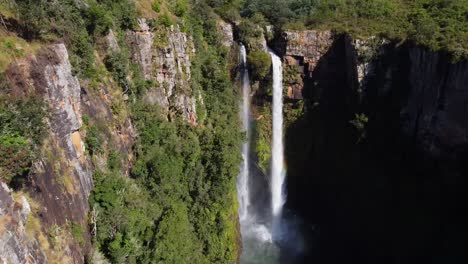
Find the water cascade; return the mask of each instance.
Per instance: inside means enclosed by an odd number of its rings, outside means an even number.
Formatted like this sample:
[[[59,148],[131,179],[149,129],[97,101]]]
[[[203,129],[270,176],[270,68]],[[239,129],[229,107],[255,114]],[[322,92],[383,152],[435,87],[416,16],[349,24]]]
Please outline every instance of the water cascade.
[[[288,224],[288,217],[283,217],[283,206],[285,202],[285,193],[283,192],[285,179],[283,132],[283,85],[282,60],[271,51],[269,52],[272,59],[273,86],[272,123],[273,128],[271,149],[272,153],[270,172],[272,173],[269,178],[255,168],[249,161],[251,139],[250,83],[245,47],[241,45],[240,50],[240,68],[242,91],[241,116],[243,123],[243,128],[246,132],[247,139],[242,148],[243,163],[237,181],[237,188],[239,204],[239,216],[241,228],[243,250],[240,260],[241,264],[272,264],[280,262],[280,253],[284,256],[297,248],[297,237],[291,227],[292,223]]]
[[[269,193],[268,185],[259,185],[258,179],[260,176],[252,171],[252,167],[249,161],[251,138],[251,131],[250,125],[251,121],[250,106],[250,82],[245,48],[242,44],[240,47],[240,59],[241,63],[240,68],[242,92],[241,115],[244,131],[246,132],[247,138],[242,147],[242,152],[243,162],[240,173],[237,179],[237,193],[239,204],[239,215],[241,230],[243,248],[240,263],[245,264],[272,264],[277,263],[279,256],[279,250],[272,240],[269,216],[264,216],[262,212],[259,208],[264,208],[264,204],[256,199],[253,190]],[[256,182],[254,178],[257,178]]]
[[[273,102],[272,109],[273,107],[272,116],[273,121],[272,138],[271,180],[270,185],[271,191],[272,225],[272,234],[277,237],[280,236],[280,224],[282,211],[285,200],[285,196],[283,192],[283,185],[285,181],[285,173],[283,161],[284,161],[283,130],[283,81],[282,62],[280,58],[270,50],[269,52],[272,58],[273,80]]]
[[[237,179],[237,188],[239,204],[239,217],[241,222],[244,222],[248,220],[250,200],[249,189],[249,155],[250,133],[250,82],[248,68],[247,69],[246,51],[245,47],[242,44],[240,48],[241,71],[242,91],[243,101],[242,99],[241,111],[243,128],[247,135],[247,140],[243,144],[242,149],[242,153],[243,161],[240,173]]]

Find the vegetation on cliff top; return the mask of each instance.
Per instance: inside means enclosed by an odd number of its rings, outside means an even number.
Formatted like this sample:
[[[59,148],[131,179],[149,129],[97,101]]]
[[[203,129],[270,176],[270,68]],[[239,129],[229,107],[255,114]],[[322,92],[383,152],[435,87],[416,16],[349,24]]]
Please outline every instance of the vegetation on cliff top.
[[[386,0],[259,0],[246,0],[241,15],[248,18],[258,18],[260,14],[267,18],[269,22],[282,29],[334,29],[362,37],[366,37],[374,35],[380,35],[392,39],[407,39],[435,51],[442,50],[448,51],[453,54],[455,58],[468,57],[468,0],[451,1],[443,0],[418,0],[408,1]]]

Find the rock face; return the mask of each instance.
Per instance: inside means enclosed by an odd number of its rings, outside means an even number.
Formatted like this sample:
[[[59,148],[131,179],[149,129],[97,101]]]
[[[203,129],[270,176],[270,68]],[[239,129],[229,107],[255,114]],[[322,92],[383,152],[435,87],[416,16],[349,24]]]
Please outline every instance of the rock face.
[[[221,32],[222,38],[222,45],[229,48],[234,44],[234,39],[233,26],[230,24],[222,20],[218,20],[217,22],[219,29],[220,34]]]
[[[287,92],[287,97],[290,99],[294,99],[298,100],[303,98],[302,92],[304,85],[304,79],[312,78],[313,71],[322,57],[329,49],[333,43],[334,37],[330,31],[319,31],[310,30],[306,31],[285,31],[280,37],[273,40],[273,46],[276,52],[283,56],[285,76],[285,81]]]
[[[190,55],[195,52],[192,41],[185,32],[180,32],[179,26],[172,26],[168,29],[162,29],[158,32],[152,32],[144,19],[139,20],[139,31],[127,33],[127,41],[132,51],[132,58],[140,67],[146,80],[154,81],[155,87],[150,88],[147,94],[147,102],[158,105],[173,118],[176,113],[193,125],[197,125],[196,104],[196,97],[190,87],[191,69]]]
[[[119,48],[118,42],[116,38],[115,34],[111,28],[108,33],[104,38],[104,44],[107,50],[111,52],[119,52],[120,50],[120,46]]]
[[[151,75],[152,61],[152,50],[154,38],[154,33],[150,31],[145,19],[139,19],[138,22],[139,30],[134,32],[127,32],[127,40],[132,50],[132,57],[135,62],[139,65],[143,75],[145,79],[150,79]]]
[[[468,145],[468,111],[467,107],[468,97],[468,62],[463,62],[452,65],[443,55],[436,53],[432,53],[423,49],[417,48],[409,48],[408,53],[410,66],[408,76],[410,89],[407,103],[402,110],[402,115],[406,121],[405,132],[416,137],[416,138],[426,152],[436,157],[452,157],[457,154],[452,151]]]
[[[299,71],[303,85],[302,92],[306,114],[288,127],[286,135],[286,155],[288,171],[288,205],[300,212],[310,225],[315,225],[319,232],[311,232],[316,242],[306,263],[410,263],[415,259],[433,263],[442,262],[453,263],[466,262],[464,250],[456,245],[466,244],[467,231],[463,224],[468,219],[459,216],[465,207],[458,202],[466,199],[468,167],[468,107],[468,63],[464,61],[453,64],[447,54],[431,52],[407,43],[400,45],[376,39],[355,40],[345,35],[321,38],[316,33],[297,33],[284,39],[292,39],[282,52],[286,66],[295,65],[306,57],[321,54]],[[358,129],[351,122],[359,112],[369,118],[362,131]],[[288,96],[297,99],[295,92]],[[310,43],[299,41],[306,38]]]
[[[113,113],[112,107],[116,105],[124,109],[125,99],[125,95],[122,95],[121,90],[110,77],[101,79],[99,86],[94,88],[88,87],[82,87],[81,98],[83,115],[87,115],[96,124],[101,124],[101,129],[105,129],[105,137],[101,137],[101,144],[103,149],[112,149],[118,151],[123,159],[124,174],[128,177],[133,160],[133,152],[132,148],[137,134],[128,115],[124,116],[120,116]],[[108,157],[103,153],[94,153],[94,159],[93,164],[96,170],[106,171],[108,167],[107,161]]]
[[[288,31],[284,32],[282,36],[282,40],[284,47],[279,47],[284,55],[287,56],[304,57],[310,62],[312,68],[327,51],[333,43],[333,37],[331,31],[321,31],[309,30],[307,31]],[[313,70],[311,67],[310,70]]]
[[[10,190],[4,183],[0,182],[0,263],[45,263],[47,259],[41,250],[38,243],[35,239],[28,236],[26,230],[26,225],[31,209],[29,204],[24,196],[22,196],[17,203],[10,194]]]
[[[65,226],[70,223],[75,223],[83,226],[87,224],[88,199],[92,186],[90,164],[85,155],[85,150],[80,129],[82,125],[81,102],[81,89],[77,78],[73,77],[66,47],[62,44],[56,44],[43,49],[36,55],[11,65],[7,72],[7,77],[13,93],[19,96],[31,94],[42,97],[51,111],[47,121],[48,127],[46,142],[41,152],[41,158],[33,164],[33,168],[30,174],[31,196],[42,206],[39,210],[40,220],[45,230],[54,225]],[[64,247],[75,262],[82,262],[84,252],[83,247],[71,239]]]

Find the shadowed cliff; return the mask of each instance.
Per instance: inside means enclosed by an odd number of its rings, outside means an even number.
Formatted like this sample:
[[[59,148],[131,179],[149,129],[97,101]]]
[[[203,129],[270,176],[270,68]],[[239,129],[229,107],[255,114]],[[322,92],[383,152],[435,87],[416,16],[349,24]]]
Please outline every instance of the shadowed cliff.
[[[467,115],[468,86],[468,68],[465,61],[453,65],[445,54],[432,53],[408,44],[397,47],[392,44],[383,44],[381,53],[370,61],[373,71],[364,77],[364,82],[358,82],[358,60],[349,38],[340,35],[317,63],[309,78],[305,78],[303,93],[305,104],[304,115],[289,127],[287,133],[288,193],[288,206],[299,211],[311,227],[310,232],[315,241],[309,245],[310,251],[304,259],[304,263],[410,263],[418,261],[429,263],[460,263],[463,255],[462,245],[466,242],[466,232],[461,215],[464,207],[460,202],[464,198],[467,170],[467,123],[461,116]],[[350,123],[357,113],[364,113],[368,120],[362,132]]]

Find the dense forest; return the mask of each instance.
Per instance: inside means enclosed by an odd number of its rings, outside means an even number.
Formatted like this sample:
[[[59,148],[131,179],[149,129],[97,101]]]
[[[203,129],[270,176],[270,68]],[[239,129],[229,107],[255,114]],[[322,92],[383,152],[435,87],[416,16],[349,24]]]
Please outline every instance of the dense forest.
[[[217,22],[222,19],[235,26],[236,41],[248,44],[259,38],[270,24],[274,27],[273,34],[286,30],[326,29],[361,37],[378,36],[399,42],[408,41],[432,50],[449,53],[454,62],[468,57],[468,0],[460,0],[188,0],[4,0],[0,5],[0,179],[18,193],[29,192],[30,177],[37,159],[56,160],[47,151],[51,111],[38,93],[17,94],[7,77],[9,64],[33,54],[52,57],[39,51],[42,47],[56,43],[65,43],[74,75],[91,97],[98,94],[98,87],[117,87],[111,106],[112,122],[84,113],[82,119],[86,156],[91,162],[93,185],[90,195],[87,223],[71,223],[63,227],[83,247],[88,233],[92,241],[87,259],[89,263],[157,263],[236,263],[241,250],[235,183],[241,161],[240,150],[245,136],[240,127],[238,108],[240,98],[236,84],[236,53],[223,45]],[[196,99],[198,125],[189,124],[173,108],[168,115],[159,106],[146,102],[147,92],[160,84],[145,78],[141,68],[130,58],[131,48],[126,41],[126,31],[137,30],[140,17],[146,17],[150,28],[157,35],[154,46],[165,46],[164,38],[171,27],[177,26],[193,40],[194,48],[191,57],[190,92]],[[250,44],[248,59],[253,80],[268,85],[271,63],[268,54]],[[132,161],[108,140],[113,131],[124,126],[129,119],[137,132],[131,151]],[[267,172],[269,161],[268,124],[259,122],[259,137],[256,151],[260,168]],[[100,43],[110,30],[114,31],[120,51],[101,51]],[[36,228],[46,230],[46,238],[54,251],[57,226]],[[267,119],[270,110],[267,106],[261,110]]]
[[[237,243],[235,179],[240,163],[240,144],[242,137],[237,120],[237,95],[230,78],[228,64],[229,50],[219,46],[220,39],[216,30],[216,15],[211,7],[202,1],[191,7],[188,1],[155,1],[149,4],[157,18],[150,21],[152,27],[161,29],[178,24],[193,37],[197,52],[192,61],[192,76],[190,84],[194,92],[200,92],[204,101],[198,112],[199,125],[195,128],[176,116],[169,122],[157,107],[145,103],[143,97],[146,90],[154,84],[142,79],[140,69],[130,61],[127,47],[123,40],[125,31],[135,27],[137,18],[141,15],[133,1],[91,1],[81,2],[84,6],[75,1],[19,1],[2,4],[2,14],[16,18],[20,21],[24,37],[38,44],[63,40],[68,47],[74,72],[82,80],[98,86],[104,74],[109,74],[131,100],[125,105],[116,105],[114,111],[118,115],[129,116],[138,131],[138,138],[134,148],[135,161],[128,177],[124,175],[123,158],[117,150],[105,143],[107,125],[84,115],[83,121],[87,134],[85,142],[87,153],[92,160],[97,155],[107,155],[107,167],[93,171],[94,185],[90,199],[90,207],[96,218],[93,223],[97,231],[93,236],[94,247],[115,263],[234,263],[239,253]],[[16,99],[7,94],[8,84],[2,82],[1,119],[1,179],[21,189],[20,183],[27,175],[33,159],[38,157],[44,136],[45,105],[33,95]],[[94,51],[96,42],[106,34],[112,28],[120,39],[121,52],[107,54],[103,65],[96,62]],[[15,53],[15,39],[2,38],[2,47],[7,52],[3,55],[15,57],[24,55]],[[21,123],[28,121],[26,127]]]

